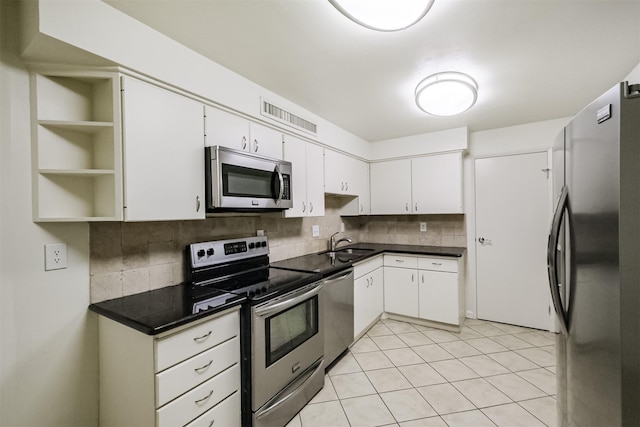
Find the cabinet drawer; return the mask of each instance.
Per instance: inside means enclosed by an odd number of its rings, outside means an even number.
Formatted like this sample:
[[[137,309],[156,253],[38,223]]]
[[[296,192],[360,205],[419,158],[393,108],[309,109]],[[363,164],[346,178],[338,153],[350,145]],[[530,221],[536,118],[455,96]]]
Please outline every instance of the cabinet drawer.
[[[449,258],[418,258],[418,268],[422,270],[442,271],[449,272],[458,272],[458,260]]]
[[[230,339],[238,335],[239,331],[239,316],[237,311],[235,311],[195,326],[186,330],[156,341],[156,372],[159,372],[184,360],[202,352],[214,346]]]
[[[240,387],[240,371],[239,364],[237,364],[214,377],[177,399],[157,410],[157,427],[168,427],[181,426],[196,418],[239,389]]]
[[[186,426],[187,427],[209,427],[213,426],[234,427],[241,427],[241,421],[240,392],[237,391],[201,416]]]
[[[378,256],[371,259],[354,265],[354,278],[356,279],[375,270],[376,269],[383,266],[383,256]]]
[[[239,362],[240,357],[239,346],[239,338],[236,337],[232,339],[214,347],[164,371],[156,375],[156,407],[160,407],[189,390],[212,377],[231,366]]]
[[[418,268],[418,264],[417,257],[399,255],[389,254],[384,254],[384,266],[398,267],[403,268],[409,268],[414,269]]]

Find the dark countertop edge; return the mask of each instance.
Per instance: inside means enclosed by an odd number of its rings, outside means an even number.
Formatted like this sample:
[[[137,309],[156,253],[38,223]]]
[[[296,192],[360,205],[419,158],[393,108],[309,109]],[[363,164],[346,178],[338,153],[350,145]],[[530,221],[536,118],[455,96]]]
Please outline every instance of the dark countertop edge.
[[[433,246],[416,245],[394,244],[386,244],[359,242],[350,245],[340,246],[337,250],[349,248],[357,248],[374,249],[371,253],[364,256],[356,261],[357,262],[363,261],[374,256],[382,254],[386,252],[393,253],[401,253],[415,255],[425,255],[451,257],[457,258],[462,257],[467,250],[467,247],[455,247]]]
[[[93,312],[139,331],[147,335],[154,336],[176,328],[210,316],[240,305],[246,301],[246,297],[239,297],[239,299],[212,309],[183,317],[176,321],[167,323],[154,328],[125,316],[120,315],[113,311],[103,308],[96,303],[89,305],[88,309]]]

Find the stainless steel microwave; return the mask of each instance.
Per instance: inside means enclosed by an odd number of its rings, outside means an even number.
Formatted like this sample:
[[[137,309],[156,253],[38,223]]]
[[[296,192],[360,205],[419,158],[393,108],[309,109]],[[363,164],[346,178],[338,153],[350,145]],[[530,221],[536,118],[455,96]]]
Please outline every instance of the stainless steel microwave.
[[[207,212],[262,210],[284,210],[292,207],[292,184],[291,180],[292,166],[290,162],[258,155],[221,146],[210,146],[205,148],[206,171],[206,202]]]

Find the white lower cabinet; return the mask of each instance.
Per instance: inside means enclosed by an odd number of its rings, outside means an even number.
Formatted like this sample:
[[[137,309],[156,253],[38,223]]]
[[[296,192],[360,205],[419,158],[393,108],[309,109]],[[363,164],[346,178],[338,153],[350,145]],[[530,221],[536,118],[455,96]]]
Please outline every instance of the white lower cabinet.
[[[140,425],[161,427],[217,425],[241,426],[240,391],[240,365],[239,312],[237,308],[216,315],[188,326],[156,336],[146,335],[122,324],[101,316],[99,320],[100,374],[100,426]]]
[[[424,257],[387,254],[384,258],[384,311],[388,313],[412,317],[428,321],[457,326],[461,325],[464,319],[464,301],[463,258],[431,257]]]
[[[383,257],[379,256],[358,264],[354,266],[354,336],[356,340],[372,325],[379,319],[384,310],[384,288]]]
[[[384,255],[384,308],[385,312],[403,315],[413,317],[419,317],[418,292],[418,281],[417,258],[409,256],[391,255]]]

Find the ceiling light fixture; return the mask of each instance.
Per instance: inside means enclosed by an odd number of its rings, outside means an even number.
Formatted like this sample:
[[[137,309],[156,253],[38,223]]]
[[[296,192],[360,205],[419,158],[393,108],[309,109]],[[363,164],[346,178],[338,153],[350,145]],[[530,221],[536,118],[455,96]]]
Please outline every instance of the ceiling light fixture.
[[[403,30],[415,24],[425,16],[433,4],[435,0],[328,0],[332,5],[348,18],[362,26],[373,30],[389,32]]]
[[[458,114],[468,110],[475,104],[477,97],[478,86],[475,80],[466,74],[452,71],[433,74],[427,77],[418,84],[415,91],[415,100],[418,107],[426,113],[437,116],[450,116]]]

